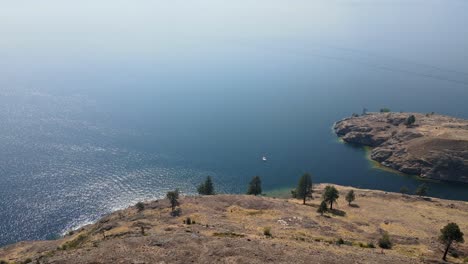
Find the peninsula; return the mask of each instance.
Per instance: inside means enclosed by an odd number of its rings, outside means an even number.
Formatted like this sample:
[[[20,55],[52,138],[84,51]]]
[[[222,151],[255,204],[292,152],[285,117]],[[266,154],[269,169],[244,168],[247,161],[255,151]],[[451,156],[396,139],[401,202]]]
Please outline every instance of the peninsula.
[[[448,181],[468,183],[468,120],[435,114],[403,113],[368,113],[361,116],[354,115],[353,117],[343,119],[335,124],[334,129],[337,135],[341,137],[345,142],[372,147],[370,158],[385,166],[407,174],[416,175],[425,178]]]

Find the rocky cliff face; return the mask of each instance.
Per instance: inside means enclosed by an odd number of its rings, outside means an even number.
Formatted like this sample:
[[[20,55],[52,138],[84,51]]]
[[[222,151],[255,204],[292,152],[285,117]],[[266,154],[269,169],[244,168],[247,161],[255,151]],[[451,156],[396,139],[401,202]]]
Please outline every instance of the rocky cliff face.
[[[463,182],[468,183],[468,121],[451,117],[433,114],[401,113],[371,113],[363,116],[348,118],[336,123],[334,128],[337,135],[341,137],[346,142],[373,147],[371,154],[372,159],[379,162],[383,165],[405,173],[433,179]],[[405,120],[412,115],[416,116],[416,123],[407,126]]]

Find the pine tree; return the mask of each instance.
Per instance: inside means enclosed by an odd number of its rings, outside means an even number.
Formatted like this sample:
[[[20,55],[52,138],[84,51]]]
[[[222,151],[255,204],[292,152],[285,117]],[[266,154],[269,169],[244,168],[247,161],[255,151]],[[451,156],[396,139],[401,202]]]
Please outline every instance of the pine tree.
[[[345,198],[349,205],[351,205],[351,204],[355,199],[355,195],[354,190],[350,190],[347,194]]]
[[[444,250],[443,260],[446,261],[446,256],[449,250],[452,243],[455,242],[463,243],[464,241],[463,235],[464,237],[464,235],[460,230],[459,226],[455,223],[448,223],[444,228],[440,230],[441,234],[438,240],[446,246],[445,252]]]
[[[317,210],[317,212],[321,214],[322,215],[326,212],[327,212],[328,209],[327,204],[325,201],[322,201],[319,206]]]
[[[337,189],[333,186],[330,185],[326,186],[324,191],[323,196],[324,201],[330,204],[330,210],[333,210],[333,203],[336,202],[339,197],[339,193]]]
[[[168,199],[171,205],[172,212],[174,212],[175,208],[179,205],[178,198],[179,200],[179,190],[177,189],[174,191],[170,191],[166,194],[166,198]]]
[[[205,181],[205,182],[199,185],[197,189],[198,193],[202,195],[213,195],[215,194],[214,189],[213,183],[211,178],[212,177],[208,176]]]
[[[414,115],[412,115],[408,117],[405,122],[405,125],[409,126],[413,125],[416,121],[416,119]]]
[[[294,191],[295,198],[303,200],[303,204],[305,204],[307,198],[312,198],[313,189],[312,188],[312,179],[310,175],[311,174],[305,173],[300,179],[297,187],[295,193]]]
[[[259,176],[256,176],[250,181],[248,189],[247,194],[252,195],[259,195],[262,193],[261,180]]]

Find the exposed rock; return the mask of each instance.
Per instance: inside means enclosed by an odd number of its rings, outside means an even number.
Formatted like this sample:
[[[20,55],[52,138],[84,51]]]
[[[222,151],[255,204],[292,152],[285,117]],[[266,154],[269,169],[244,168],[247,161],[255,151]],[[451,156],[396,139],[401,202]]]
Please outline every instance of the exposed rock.
[[[433,179],[463,182],[468,183],[468,120],[433,114],[401,113],[370,113],[363,116],[347,118],[336,123],[334,128],[337,135],[341,137],[345,142],[373,147],[370,157],[383,165],[407,174],[411,174]],[[416,117],[416,123],[410,126],[405,125],[405,120],[412,114]]]

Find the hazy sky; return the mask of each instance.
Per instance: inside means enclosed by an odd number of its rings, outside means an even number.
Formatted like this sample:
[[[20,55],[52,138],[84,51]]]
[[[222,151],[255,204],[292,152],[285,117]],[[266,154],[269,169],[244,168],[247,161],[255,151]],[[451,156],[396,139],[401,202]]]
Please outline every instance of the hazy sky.
[[[22,0],[4,2],[0,11],[0,67],[12,68],[16,65],[32,67],[37,63],[45,64],[54,62],[64,65],[78,64],[83,60],[114,60],[124,58],[135,60],[188,58],[200,53],[228,53],[232,49],[271,49],[287,48],[282,52],[292,52],[287,49],[315,47],[313,45],[329,45],[394,56],[453,69],[468,71],[468,26],[468,2],[456,0],[401,1],[385,0],[372,1],[364,0],[305,1],[255,0],[227,1],[203,0],[191,1],[107,0],[97,1],[87,0],[79,1],[45,0],[41,2]]]

